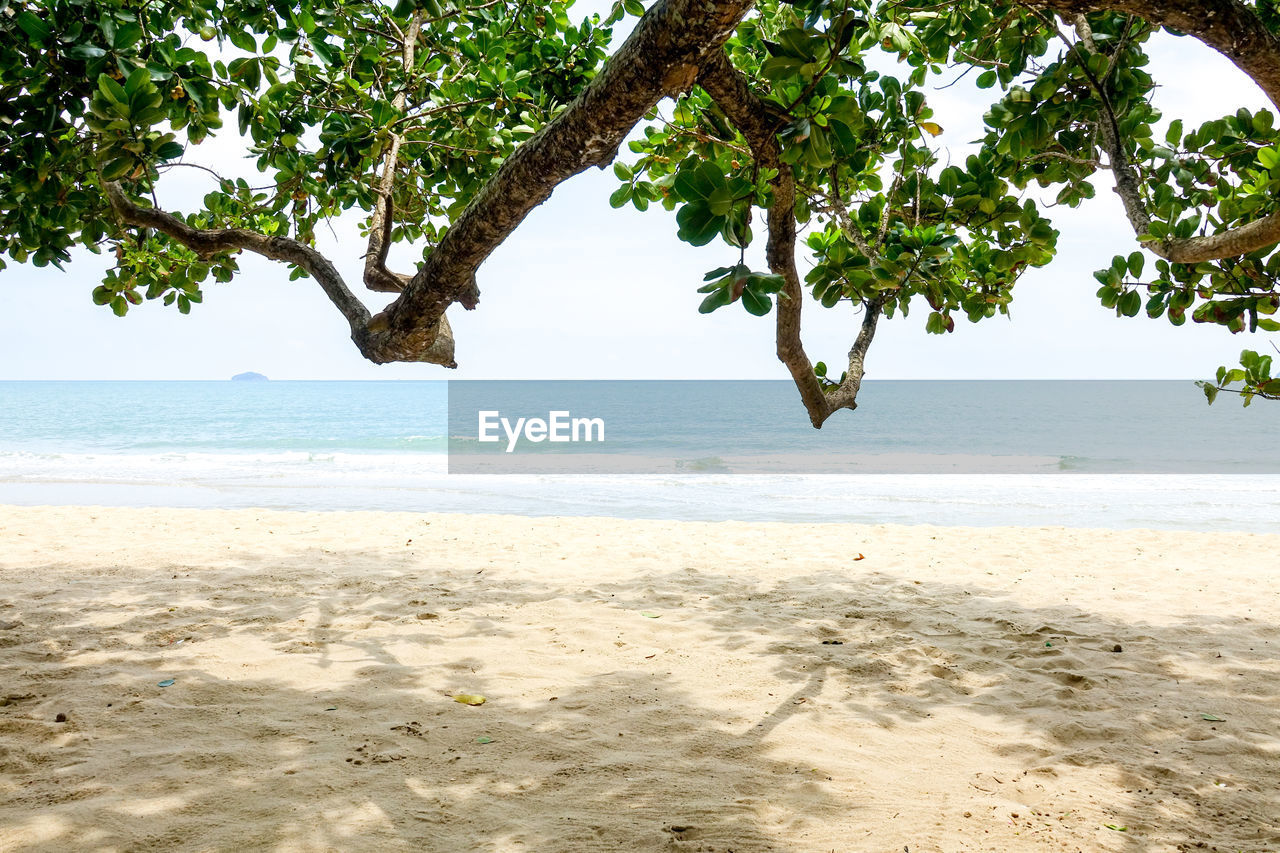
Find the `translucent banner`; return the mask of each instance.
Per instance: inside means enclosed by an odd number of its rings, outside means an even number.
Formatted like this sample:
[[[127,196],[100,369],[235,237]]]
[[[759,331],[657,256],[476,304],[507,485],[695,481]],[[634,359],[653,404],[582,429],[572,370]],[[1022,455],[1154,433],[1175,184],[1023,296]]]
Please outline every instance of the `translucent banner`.
[[[793,384],[783,381],[450,381],[448,388],[448,471],[467,474],[811,474],[1280,473],[1280,455],[1273,452],[1280,437],[1280,404],[1258,403],[1246,409],[1230,398],[1210,406],[1193,382],[1153,381],[867,381],[856,411],[837,411],[819,431],[811,426]]]

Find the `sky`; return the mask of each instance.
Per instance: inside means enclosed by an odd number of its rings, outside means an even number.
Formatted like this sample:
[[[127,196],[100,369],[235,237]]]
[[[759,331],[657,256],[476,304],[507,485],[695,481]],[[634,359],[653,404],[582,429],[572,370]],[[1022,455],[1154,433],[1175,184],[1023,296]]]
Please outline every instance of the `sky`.
[[[610,209],[606,199],[618,183],[609,170],[592,170],[563,184],[478,271],[481,301],[476,311],[449,310],[457,342],[458,371],[422,364],[373,365],[364,360],[349,340],[346,322],[311,280],[289,282],[287,267],[246,254],[233,283],[205,285],[205,301],[185,317],[155,301],[133,308],[124,319],[91,302],[90,291],[100,282],[106,259],[81,252],[64,271],[11,264],[0,275],[0,379],[223,379],[250,369],[276,379],[716,379],[785,379],[788,374],[774,356],[772,317],[754,318],[734,304],[706,317],[697,313],[703,272],[736,260],[736,251],[720,243],[697,249],[677,241],[674,215],[655,206],[646,213]],[[1232,335],[1218,326],[1170,326],[1165,319],[1119,318],[1098,303],[1092,272],[1137,247],[1120,205],[1102,172],[1097,199],[1077,211],[1056,207],[1050,215],[1060,232],[1058,258],[1048,267],[1026,273],[1015,290],[1012,315],[970,324],[959,317],[953,335],[925,335],[925,309],[882,323],[867,361],[867,379],[958,379],[1209,378],[1219,364],[1233,364],[1242,348],[1269,349],[1268,335]],[[1153,44],[1151,72],[1161,86],[1155,102],[1169,120],[1180,116],[1189,125],[1247,106],[1257,110],[1266,104],[1259,90],[1226,60],[1189,38],[1161,37]],[[962,84],[928,93],[944,145],[961,158],[967,144],[978,138],[992,94]],[[859,321],[848,304],[826,311],[810,300],[805,307],[804,336],[811,359],[841,365]],[[353,219],[335,222],[336,236],[319,232],[320,246],[356,290],[361,279],[363,244]],[[228,122],[228,130],[187,157],[227,174],[254,174]],[[193,169],[170,170],[161,186],[161,204],[177,210],[209,190],[208,179]],[[392,255],[392,269],[406,270],[415,250],[399,247]],[[373,311],[380,310],[390,297],[360,291]],[[579,2],[575,15],[606,7],[608,2]]]

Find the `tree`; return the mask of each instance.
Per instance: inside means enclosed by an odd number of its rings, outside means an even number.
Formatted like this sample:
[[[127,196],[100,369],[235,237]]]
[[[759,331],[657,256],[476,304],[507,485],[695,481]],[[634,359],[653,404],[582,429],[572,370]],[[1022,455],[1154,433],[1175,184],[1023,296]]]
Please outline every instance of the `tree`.
[[[477,307],[479,265],[558,184],[591,167],[613,166],[620,183],[610,203],[675,210],[679,239],[738,255],[706,276],[704,313],[738,303],[755,315],[775,314],[777,347],[815,427],[856,399],[878,321],[928,304],[927,332],[949,333],[959,314],[974,322],[1008,311],[1014,285],[1026,270],[1052,261],[1058,236],[1044,212],[1051,204],[1079,205],[1095,195],[1089,177],[1108,169],[1137,239],[1136,250],[1097,273],[1101,303],[1117,313],[1221,324],[1233,331],[1279,331],[1280,132],[1270,111],[1236,113],[1191,129],[1174,120],[1158,140],[1144,45],[1161,28],[1197,39],[1225,56],[1280,104],[1280,18],[1272,0],[1046,0],[1029,4],[920,0],[665,0],[620,2],[607,19],[570,20],[566,2],[401,0],[394,6],[345,0],[170,0],[0,0],[0,249],[14,261],[63,265],[76,245],[118,260],[92,298],[121,315],[147,297],[189,311],[207,280],[230,281],[243,250],[281,261],[317,282],[350,325],[352,339],[366,359],[454,364],[454,341],[444,312],[454,304]],[[225,119],[232,121],[265,177],[263,187],[215,176],[199,210],[169,213],[146,198]],[[960,164],[940,161],[926,88],[971,72],[994,96],[980,149]],[[314,246],[317,223],[349,209],[362,212],[367,234],[363,285],[396,297],[373,315]],[[799,333],[807,293],[824,307],[852,306],[861,319],[841,375],[809,359]],[[1268,357],[1246,352],[1240,370],[1222,370],[1204,391],[1280,397]],[[423,261],[409,274],[387,269],[387,249],[401,240],[423,246]],[[743,258],[761,214],[768,270],[751,270]],[[612,27],[626,15],[639,16],[630,36],[608,57]],[[801,237],[813,263],[802,279],[797,262]],[[621,161],[618,148],[639,124],[643,132]]]

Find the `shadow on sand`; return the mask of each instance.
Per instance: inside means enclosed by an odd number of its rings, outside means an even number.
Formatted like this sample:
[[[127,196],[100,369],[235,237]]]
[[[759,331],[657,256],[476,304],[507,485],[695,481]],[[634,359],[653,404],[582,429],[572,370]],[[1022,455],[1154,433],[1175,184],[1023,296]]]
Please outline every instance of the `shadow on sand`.
[[[1276,724],[1280,701],[1273,650],[1255,645],[1260,625],[1202,615],[1176,624],[1125,624],[1068,607],[1025,609],[998,590],[913,582],[884,574],[818,573],[748,590],[730,574],[682,570],[581,587],[435,575],[409,557],[308,551],[290,555],[286,574],[245,553],[231,581],[182,566],[148,580],[108,566],[50,572],[48,588],[29,600],[0,600],[0,673],[6,705],[0,708],[0,847],[10,850],[330,849],[488,851],[670,850],[787,851],[830,849],[829,838],[848,838],[840,850],[902,850],[903,830],[883,833],[858,799],[771,744],[774,732],[808,714],[831,720],[830,743],[813,742],[813,765],[830,749],[850,749],[854,724],[885,738],[960,707],[1007,733],[1000,751],[1021,769],[1021,791],[1073,771],[1105,777],[1116,793],[1111,834],[1093,825],[1066,837],[1078,842],[1102,831],[1107,850],[1272,850],[1280,846]],[[770,673],[775,694],[734,706],[720,683],[698,692],[659,665],[557,667],[600,638],[575,635],[575,614],[634,613],[667,607],[671,651],[706,660],[710,679],[734,661]],[[909,849],[1001,849],[978,814],[949,848],[925,831]],[[514,680],[504,661],[474,649],[497,642],[538,651],[526,685]],[[1003,832],[1021,832],[1021,849],[1077,849],[1038,833],[1047,811]],[[463,691],[512,698],[469,709],[448,698]],[[1016,780],[987,778],[974,767],[974,795]],[[902,765],[929,759],[905,753]]]

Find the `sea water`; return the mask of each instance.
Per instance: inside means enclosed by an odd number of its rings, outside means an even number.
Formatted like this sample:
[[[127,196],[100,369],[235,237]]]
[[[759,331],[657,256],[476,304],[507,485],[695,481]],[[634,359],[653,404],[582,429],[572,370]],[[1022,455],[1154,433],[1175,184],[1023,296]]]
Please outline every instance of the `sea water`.
[[[1137,527],[1209,530],[1280,531],[1280,404],[1222,399],[1211,408],[1191,382],[867,381],[856,412],[839,412],[818,432],[810,426],[793,387],[784,382],[494,383],[405,382],[271,382],[0,382],[0,503],[505,513],[717,520]],[[597,473],[560,473],[554,465],[529,474],[513,468],[476,466],[470,420],[458,415],[458,401],[473,407],[491,398],[508,407],[515,400],[601,414],[613,426],[604,445],[557,448],[601,460]]]

